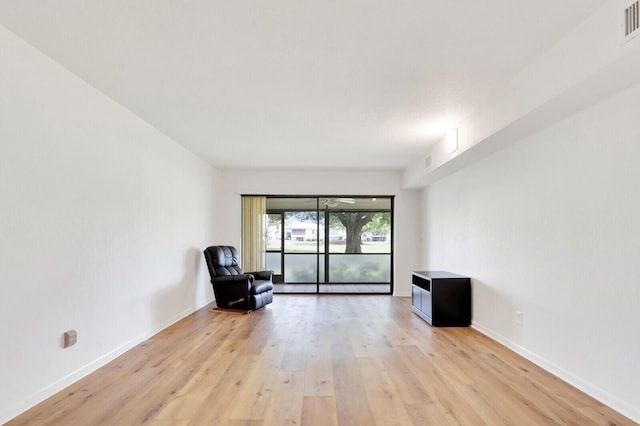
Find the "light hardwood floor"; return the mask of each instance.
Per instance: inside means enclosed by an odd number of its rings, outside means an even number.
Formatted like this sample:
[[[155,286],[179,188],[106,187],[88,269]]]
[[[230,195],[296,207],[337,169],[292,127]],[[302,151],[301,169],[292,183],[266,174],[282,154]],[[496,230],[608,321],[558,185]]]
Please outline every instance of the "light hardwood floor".
[[[167,329],[90,375],[11,421],[7,425],[278,425],[549,425],[630,425],[634,423],[471,328],[433,328],[410,312],[410,299],[385,296],[278,295],[272,304],[261,310],[245,315],[203,309]]]

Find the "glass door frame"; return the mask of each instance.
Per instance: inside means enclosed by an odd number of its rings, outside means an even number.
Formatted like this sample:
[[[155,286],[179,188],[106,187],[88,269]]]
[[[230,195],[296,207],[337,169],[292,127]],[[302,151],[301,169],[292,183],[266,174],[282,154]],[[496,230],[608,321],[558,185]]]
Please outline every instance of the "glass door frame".
[[[311,195],[307,196],[297,195],[292,196],[276,195],[268,195],[266,200],[273,199],[315,199],[315,208],[293,208],[279,209],[267,208],[267,215],[276,214],[280,215],[280,250],[267,250],[267,253],[280,253],[280,275],[274,275],[274,283],[286,283],[285,261],[286,251],[286,237],[285,220],[286,212],[296,212],[307,211],[316,213],[316,248],[315,252],[316,260],[316,278],[315,282],[303,283],[309,285],[316,285],[315,294],[321,293],[321,285],[337,284],[330,281],[329,269],[331,252],[330,253],[329,223],[330,219],[328,215],[332,210],[328,208],[320,209],[320,199],[343,199],[347,198],[356,199],[375,199],[388,200],[390,208],[364,210],[354,209],[354,212],[370,211],[375,212],[389,212],[390,216],[389,267],[389,292],[379,293],[356,293],[360,294],[393,294],[394,288],[394,206],[395,196],[385,195],[356,195],[352,196],[320,195]],[[345,285],[357,284],[359,282],[345,282]],[[323,238],[319,237],[322,228]],[[388,283],[371,283],[378,285]],[[324,245],[321,252],[320,244]],[[359,253],[344,253],[350,255]],[[379,253],[384,256],[388,253]],[[323,262],[322,269],[320,263]],[[296,253],[288,253],[295,255]],[[321,281],[321,273],[323,276]]]

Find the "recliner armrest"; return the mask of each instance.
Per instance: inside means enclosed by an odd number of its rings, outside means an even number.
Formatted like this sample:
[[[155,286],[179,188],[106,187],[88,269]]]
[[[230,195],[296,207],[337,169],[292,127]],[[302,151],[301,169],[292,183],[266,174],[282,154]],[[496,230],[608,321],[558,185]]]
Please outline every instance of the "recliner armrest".
[[[246,274],[232,275],[218,275],[212,278],[211,280],[212,284],[214,282],[218,283],[221,282],[244,281],[248,281],[250,285],[255,279],[252,274]]]
[[[247,272],[245,273],[255,276],[256,279],[263,280],[272,280],[273,271],[271,270],[267,270],[267,271]]]

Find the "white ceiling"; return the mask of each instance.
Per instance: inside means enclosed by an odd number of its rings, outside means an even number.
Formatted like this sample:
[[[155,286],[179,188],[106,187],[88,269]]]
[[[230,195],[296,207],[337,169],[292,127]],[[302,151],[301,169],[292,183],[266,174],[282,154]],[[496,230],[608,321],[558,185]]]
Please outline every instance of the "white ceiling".
[[[441,139],[446,128],[456,125],[482,105],[488,97],[592,13],[606,0],[414,0],[270,1],[156,0],[0,0],[0,23],[50,57],[182,145],[219,168],[402,169],[429,151],[429,147]]]

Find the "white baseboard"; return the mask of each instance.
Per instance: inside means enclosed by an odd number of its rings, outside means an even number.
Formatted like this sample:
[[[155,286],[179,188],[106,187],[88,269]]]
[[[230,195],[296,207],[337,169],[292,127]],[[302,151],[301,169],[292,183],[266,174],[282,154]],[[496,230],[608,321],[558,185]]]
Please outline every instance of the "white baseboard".
[[[5,423],[67,387],[86,376],[107,364],[119,356],[151,337],[212,302],[213,298],[201,306],[189,308],[158,324],[147,332],[134,338],[64,377],[38,391],[21,401],[7,408],[0,415],[0,425]]]
[[[525,348],[484,326],[474,321],[472,327],[481,333],[494,340],[554,375],[570,384],[585,393],[636,422],[640,424],[640,407],[635,407],[623,400],[580,378],[560,367],[554,363]]]

